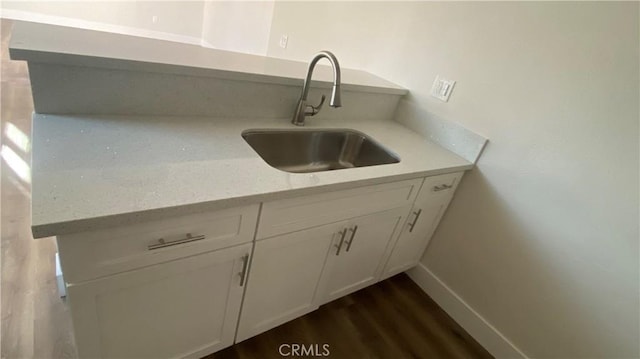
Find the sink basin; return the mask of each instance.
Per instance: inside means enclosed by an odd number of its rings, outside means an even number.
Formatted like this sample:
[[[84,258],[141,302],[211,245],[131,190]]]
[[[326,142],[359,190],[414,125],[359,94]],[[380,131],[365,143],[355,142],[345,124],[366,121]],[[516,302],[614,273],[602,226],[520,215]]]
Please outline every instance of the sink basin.
[[[304,173],[334,170],[397,163],[401,161],[398,157],[366,135],[358,131],[338,129],[334,130],[314,130],[299,129],[295,130],[248,130],[243,132],[242,136],[249,145],[271,166],[284,171],[296,173]]]

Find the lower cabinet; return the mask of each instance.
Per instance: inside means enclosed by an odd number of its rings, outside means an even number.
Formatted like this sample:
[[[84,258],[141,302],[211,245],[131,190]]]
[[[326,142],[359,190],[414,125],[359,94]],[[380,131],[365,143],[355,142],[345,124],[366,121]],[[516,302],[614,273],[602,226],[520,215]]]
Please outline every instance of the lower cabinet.
[[[410,207],[406,206],[391,210],[261,240],[256,243],[236,341],[239,342],[317,309],[319,305],[358,290],[376,282],[381,274],[386,256],[390,250],[389,245],[397,234]]]
[[[246,244],[239,246],[201,254],[69,286],[68,292],[79,358],[148,358],[199,357],[233,344],[243,293],[243,287],[252,245]]]
[[[78,353],[81,358],[194,358],[204,356],[261,333],[314,310],[319,306],[410,268],[418,263],[430,238],[452,197],[462,172],[263,203],[258,221],[259,204],[212,212],[57,237],[61,262],[68,284],[67,290]]]
[[[347,221],[330,224],[262,240],[256,242],[236,341],[242,341],[316,309],[319,305],[316,297],[317,287],[324,269],[327,254],[332,244],[346,232]]]
[[[407,270],[418,264],[438,224],[450,202],[457,186],[462,176],[462,172],[437,176],[428,177],[425,181],[398,239],[386,264],[382,278],[387,278]]]
[[[320,284],[319,295],[321,304],[323,304],[361,289],[378,281],[383,268],[385,258],[405,219],[409,208],[405,206],[400,208],[361,217],[349,221],[344,239],[336,240],[327,259],[325,272]]]

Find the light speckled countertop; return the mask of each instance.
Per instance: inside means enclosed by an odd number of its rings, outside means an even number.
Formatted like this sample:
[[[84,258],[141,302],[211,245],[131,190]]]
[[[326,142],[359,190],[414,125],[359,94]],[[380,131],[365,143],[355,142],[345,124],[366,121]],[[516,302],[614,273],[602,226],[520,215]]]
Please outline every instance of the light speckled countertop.
[[[187,44],[120,34],[38,23],[19,22],[13,27],[10,47],[10,52],[12,60],[26,60],[32,62],[131,70],[136,71],[169,73],[205,77],[213,77],[245,81],[302,86],[302,77],[306,72],[309,63],[241,53]],[[362,70],[342,68],[342,90],[396,94],[404,95],[409,92],[406,89]],[[332,84],[333,74],[330,66],[319,65],[314,72],[314,85],[328,89]]]
[[[470,169],[473,164],[431,142],[414,132],[393,121],[334,121],[308,119],[306,128],[347,128],[362,131],[401,157],[401,163],[305,174],[283,172],[267,165],[240,136],[243,131],[249,129],[295,128],[288,119],[270,120],[253,120],[169,117],[128,117],[60,116],[35,114],[33,120],[32,195],[32,231],[36,238],[114,226],[269,200],[341,189]]]

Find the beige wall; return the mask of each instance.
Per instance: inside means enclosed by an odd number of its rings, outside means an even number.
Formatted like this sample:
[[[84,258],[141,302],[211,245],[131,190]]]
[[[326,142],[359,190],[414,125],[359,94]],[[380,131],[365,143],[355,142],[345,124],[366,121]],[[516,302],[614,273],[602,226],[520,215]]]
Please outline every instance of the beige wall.
[[[205,2],[202,32],[202,40],[205,45],[215,48],[238,52],[262,55],[266,55],[271,25],[274,4],[273,0],[263,1],[209,1]]]
[[[401,121],[421,132],[431,121],[454,121],[491,139],[476,168],[465,177],[422,262],[529,357],[639,357],[639,199],[639,3],[557,3],[430,3],[275,3],[268,55],[303,60],[322,48],[334,51],[344,66],[362,68],[409,88],[413,94],[400,107]],[[458,81],[448,104],[427,96],[436,74]],[[280,35],[289,34],[288,49],[278,47]]]
[[[167,33],[189,37],[200,38],[202,27],[203,1],[136,1],[132,0],[126,1],[8,1],[2,0],[0,6],[4,10],[10,10],[24,12],[31,14],[40,15],[45,17],[33,17],[31,21],[46,22],[47,17],[58,17],[98,23]],[[153,23],[153,16],[157,16],[157,22]],[[87,27],[80,23],[77,27]]]

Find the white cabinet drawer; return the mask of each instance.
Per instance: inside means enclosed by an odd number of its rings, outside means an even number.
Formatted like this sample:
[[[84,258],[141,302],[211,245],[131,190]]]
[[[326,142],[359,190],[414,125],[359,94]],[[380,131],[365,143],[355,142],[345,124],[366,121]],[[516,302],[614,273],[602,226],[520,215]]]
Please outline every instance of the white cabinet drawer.
[[[326,224],[398,207],[413,203],[424,179],[420,178],[346,190],[329,192],[320,194],[267,202],[263,204],[260,222],[256,238],[260,239]]]
[[[211,212],[202,213],[150,222],[70,235],[58,236],[58,242],[61,264],[67,283],[74,283],[171,260],[252,241],[258,214],[259,204]]]
[[[442,198],[446,200],[453,195],[461,178],[462,178],[463,172],[455,172],[457,173],[452,173],[428,177],[426,177],[416,201],[418,202],[426,200],[433,200],[438,198]]]

